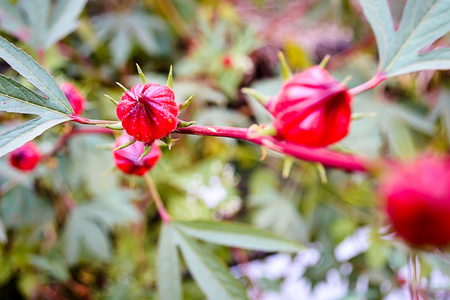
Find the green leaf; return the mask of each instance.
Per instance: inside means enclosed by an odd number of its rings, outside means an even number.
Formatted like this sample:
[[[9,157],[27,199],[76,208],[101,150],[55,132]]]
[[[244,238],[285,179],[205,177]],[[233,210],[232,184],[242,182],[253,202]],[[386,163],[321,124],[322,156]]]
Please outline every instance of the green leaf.
[[[176,245],[173,239],[172,229],[170,224],[163,223],[161,228],[158,245],[157,263],[158,287],[158,293],[159,299],[171,299],[173,300],[182,299],[182,286],[178,255]]]
[[[276,252],[280,251],[287,252],[297,252],[303,250],[303,246],[295,242],[265,230],[258,229],[244,224],[208,221],[192,221],[188,222],[178,222],[174,224],[186,234],[192,237],[208,242],[216,244],[252,250],[271,252]]]
[[[8,240],[6,230],[6,228],[0,214],[0,244],[5,244]]]
[[[65,281],[70,279],[70,274],[64,260],[58,257],[57,259],[53,258],[54,259],[47,257],[34,255],[30,255],[29,259],[31,264],[36,267],[47,273],[54,278],[59,281]]]
[[[0,28],[5,32],[19,39],[23,40],[27,40],[30,35],[30,31],[24,21],[18,10],[12,6],[9,0],[0,0],[0,15],[2,16],[0,20]]]
[[[177,243],[180,248],[186,264],[189,270],[199,286],[209,299],[222,300],[241,299],[248,299],[245,289],[239,281],[233,277],[225,264],[211,252],[198,244],[197,242],[186,235],[180,230],[175,227],[173,233],[175,233]]]
[[[86,4],[87,0],[59,0],[55,8],[53,13],[45,40],[44,47],[47,49],[54,45],[57,42],[74,31],[79,25],[78,19],[84,8]]]
[[[43,96],[18,83],[10,78],[0,75],[0,111],[18,113],[39,115],[39,117],[23,124],[8,132],[0,136],[0,157],[9,152],[21,146],[41,134],[46,130],[56,125],[70,120],[69,116],[73,111],[69,103],[61,90],[51,75],[27,54],[0,36],[0,55],[6,62],[29,82],[46,95]]]
[[[416,152],[416,149],[414,143],[413,138],[409,129],[404,121],[392,119],[388,121],[387,131],[387,135],[389,142],[390,147],[394,155],[399,158],[409,158],[413,157]]]
[[[450,48],[446,48],[435,50],[421,54],[419,53],[426,47],[450,31],[450,22],[447,21],[450,14],[450,1],[446,0],[408,0],[404,9],[402,19],[397,30],[395,30],[390,9],[386,0],[360,0],[364,13],[372,28],[376,37],[380,59],[379,69],[389,77],[422,70],[441,69],[450,69]]]

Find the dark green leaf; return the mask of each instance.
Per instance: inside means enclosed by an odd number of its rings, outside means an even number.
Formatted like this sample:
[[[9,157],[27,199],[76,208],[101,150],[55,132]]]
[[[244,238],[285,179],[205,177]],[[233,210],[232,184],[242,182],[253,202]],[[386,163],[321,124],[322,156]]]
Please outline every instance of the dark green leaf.
[[[303,250],[303,246],[295,242],[265,230],[258,229],[245,224],[241,224],[209,221],[191,221],[189,222],[176,222],[176,226],[186,234],[192,237],[208,242],[227,246],[253,250],[272,252],[277,252],[281,251],[286,252],[297,252]]]
[[[177,243],[180,248],[185,261],[192,275],[199,286],[209,299],[221,300],[244,299],[248,299],[246,292],[242,284],[232,276],[226,265],[212,253],[198,244],[197,242],[186,235],[180,230],[174,227],[174,231]]]

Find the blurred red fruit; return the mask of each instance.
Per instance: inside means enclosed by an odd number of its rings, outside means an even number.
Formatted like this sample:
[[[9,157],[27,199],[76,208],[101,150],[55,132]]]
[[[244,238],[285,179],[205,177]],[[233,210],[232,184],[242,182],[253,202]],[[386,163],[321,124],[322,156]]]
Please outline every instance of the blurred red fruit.
[[[229,69],[233,67],[233,59],[230,55],[226,54],[225,54],[222,58],[221,62],[223,67],[227,69]]]
[[[267,109],[271,112],[274,117],[274,124],[280,138],[295,144],[303,145],[311,147],[323,147],[336,142],[347,136],[351,119],[351,110],[350,105],[352,97],[347,88],[330,76],[328,72],[321,67],[315,66],[295,75],[283,84],[281,91],[267,105]]]
[[[142,176],[156,165],[158,161],[161,156],[161,151],[158,145],[155,143],[148,154],[140,160],[139,159],[144,151],[144,144],[140,142],[136,142],[131,145],[125,148],[113,151],[114,161],[116,166],[122,171],[127,174]],[[117,138],[115,143],[114,148],[120,147],[122,145],[126,143],[130,140],[130,136],[124,134]]]
[[[150,83],[148,84],[138,84],[132,87],[131,90],[124,93],[121,100],[117,106],[116,112],[118,117],[122,122],[122,126],[127,133],[139,141],[147,143],[151,143],[158,139],[162,138],[167,135],[176,128],[177,124],[178,107],[175,101],[175,96],[172,90],[168,87]]]
[[[40,161],[41,157],[40,152],[37,146],[33,142],[29,142],[21,147],[11,152],[9,159],[10,164],[14,167],[20,170],[25,171],[33,171]]]
[[[73,109],[75,115],[79,115],[84,111],[86,99],[83,95],[74,84],[68,82],[61,85],[61,89],[65,95]]]
[[[423,156],[411,163],[407,164],[405,163],[394,166],[383,180],[380,186],[380,193],[385,200],[385,208],[391,223],[399,236],[409,243],[415,245],[423,245],[442,246],[450,243],[450,160],[428,156]]]

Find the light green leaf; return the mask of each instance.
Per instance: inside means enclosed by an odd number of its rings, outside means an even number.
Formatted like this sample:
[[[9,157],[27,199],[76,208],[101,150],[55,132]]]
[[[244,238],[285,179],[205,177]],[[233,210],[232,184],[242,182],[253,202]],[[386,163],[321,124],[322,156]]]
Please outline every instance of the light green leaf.
[[[448,20],[450,13],[450,1],[446,0],[408,0],[405,6],[402,18],[397,31],[394,28],[393,21],[387,0],[360,0],[364,13],[372,28],[376,36],[380,59],[379,68],[389,77],[422,70],[433,69],[450,69],[450,48],[439,49],[422,54],[418,54],[426,47],[450,31],[450,23]]]
[[[186,235],[180,230],[174,227],[173,233],[175,233],[177,243],[180,248],[186,264],[190,272],[199,286],[209,299],[219,300],[248,299],[246,292],[242,284],[232,276],[226,265],[212,253],[198,244],[197,242]]]
[[[5,32],[9,34],[22,40],[26,40],[30,37],[30,32],[23,20],[23,19],[18,10],[14,8],[11,4],[9,0],[0,0],[0,14],[2,17],[0,20],[0,28]]]
[[[6,230],[6,228],[0,214],[0,244],[3,244],[7,242],[8,240]]]
[[[31,264],[36,267],[47,273],[54,278],[59,281],[65,281],[70,278],[70,274],[68,270],[67,266],[62,259],[57,259],[41,256],[34,255],[30,255],[29,259]]]
[[[208,242],[216,244],[252,250],[275,252],[281,251],[286,252],[297,252],[303,250],[303,246],[295,242],[265,230],[258,229],[244,224],[208,221],[192,221],[190,222],[176,222],[176,226],[186,234],[192,237]]]
[[[86,4],[87,0],[59,0],[54,10],[50,23],[45,41],[44,47],[47,49],[66,36],[71,33],[77,28],[79,24],[78,19],[84,8]]]
[[[173,300],[182,299],[182,286],[178,255],[176,245],[173,239],[172,229],[170,224],[163,223],[161,228],[158,245],[157,263],[157,267],[158,283],[157,281],[159,299],[171,299]]]
[[[389,145],[394,155],[399,158],[409,158],[413,157],[416,152],[416,149],[414,143],[413,138],[409,129],[405,123],[400,120],[391,119],[387,124],[387,134],[389,142]]]
[[[0,111],[18,113],[39,115],[39,117],[33,120],[23,124],[8,132],[0,136],[0,157],[9,152],[19,147],[41,134],[46,130],[58,124],[70,120],[69,116],[73,111],[69,103],[61,90],[51,75],[27,54],[0,36],[0,55],[6,62],[29,82],[45,94],[45,97],[27,88],[13,80],[0,74]]]

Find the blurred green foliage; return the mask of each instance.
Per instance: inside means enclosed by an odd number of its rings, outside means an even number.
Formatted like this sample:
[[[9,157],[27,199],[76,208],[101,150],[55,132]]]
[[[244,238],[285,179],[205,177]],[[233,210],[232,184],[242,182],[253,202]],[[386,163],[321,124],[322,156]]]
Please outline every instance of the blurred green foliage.
[[[247,127],[254,123],[269,123],[270,119],[258,103],[240,92],[241,87],[248,86],[273,97],[281,85],[277,51],[284,51],[291,66],[298,71],[320,62],[325,53],[332,56],[328,67],[337,78],[353,77],[348,84],[351,88],[366,81],[377,72],[375,41],[356,1],[185,1],[175,0],[109,1],[50,0],[18,1],[0,0],[0,33],[29,53],[60,82],[73,81],[87,97],[88,105],[84,117],[115,120],[115,108],[102,94],[120,97],[121,91],[115,84],[117,80],[129,87],[139,82],[134,63],[140,64],[150,82],[164,83],[169,66],[174,65],[174,90],[179,104],[193,93],[195,101],[180,115],[183,120],[196,120],[198,124]],[[252,261],[263,261],[269,254],[258,251],[232,249],[196,241],[179,228],[163,228],[142,178],[124,176],[114,169],[110,150],[114,140],[111,135],[87,134],[74,137],[31,174],[20,173],[9,166],[5,157],[0,160],[0,299],[157,299],[157,244],[162,230],[171,231],[182,246],[181,273],[183,299],[206,299],[194,281],[214,269],[238,268]],[[315,288],[328,281],[329,271],[336,269],[348,283],[343,299],[380,299],[403,285],[398,274],[407,263],[408,248],[388,234],[376,195],[376,183],[366,175],[327,170],[328,183],[323,183],[315,164],[296,161],[287,179],[281,176],[284,157],[271,151],[262,162],[260,148],[236,140],[191,136],[176,136],[177,140],[171,152],[164,147],[162,160],[151,173],[170,214],[178,221],[222,220],[243,222],[267,229],[318,250],[320,254],[317,263],[306,267],[303,276]],[[450,96],[447,71],[424,71],[388,80],[372,92],[359,95],[354,99],[354,113],[372,113],[376,115],[353,122],[350,134],[336,148],[369,156],[405,159],[420,151],[433,150],[448,153],[450,137]],[[285,277],[255,279],[245,272],[233,273],[250,295],[262,295],[269,291],[281,291]],[[362,228],[368,228],[368,246],[347,259],[338,259],[336,249]],[[420,252],[423,278],[430,278],[432,271],[438,269],[450,276],[450,264],[447,256]],[[50,152],[70,125],[65,124],[45,133],[36,140],[43,152]],[[1,133],[28,118],[0,112]],[[440,292],[428,284],[425,291],[433,296]],[[362,289],[357,286],[364,276],[369,279]],[[216,265],[216,255],[228,265]],[[8,67],[1,63],[2,73]],[[209,289],[203,282],[202,291]],[[40,18],[31,13],[39,11]]]

